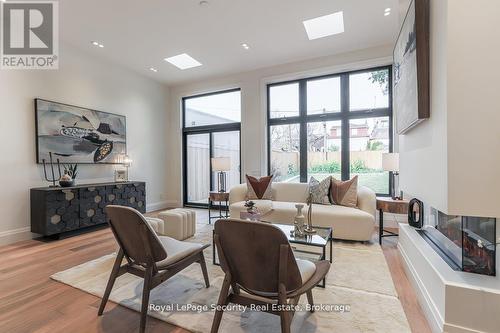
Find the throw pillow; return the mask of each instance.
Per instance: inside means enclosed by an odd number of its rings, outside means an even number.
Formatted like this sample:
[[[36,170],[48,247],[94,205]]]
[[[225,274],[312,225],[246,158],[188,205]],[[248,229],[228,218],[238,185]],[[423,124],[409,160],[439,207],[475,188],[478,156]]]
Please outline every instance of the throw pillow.
[[[246,175],[247,185],[247,200],[258,199],[263,199],[272,200],[272,190],[271,185],[273,176],[266,176],[259,179],[248,175]]]
[[[357,207],[357,194],[358,176],[354,176],[351,180],[346,181],[342,181],[332,178],[331,193],[331,197],[333,204],[345,206],[350,207]]]
[[[311,196],[312,203],[328,205],[332,204],[330,202],[329,195],[331,183],[331,176],[329,176],[320,182],[313,177],[310,178],[309,185],[309,189]]]

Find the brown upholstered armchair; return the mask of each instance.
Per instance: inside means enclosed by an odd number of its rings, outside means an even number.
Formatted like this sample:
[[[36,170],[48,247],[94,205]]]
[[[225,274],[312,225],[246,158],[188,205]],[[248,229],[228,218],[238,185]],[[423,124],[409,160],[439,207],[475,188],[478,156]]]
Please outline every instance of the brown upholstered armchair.
[[[200,263],[207,289],[210,285],[203,251],[208,245],[179,241],[169,237],[156,235],[141,213],[132,208],[113,205],[108,205],[106,209],[112,231],[120,247],[104,294],[97,315],[102,315],[116,278],[126,273],[130,273],[140,277],[144,278],[141,312],[140,329],[141,333],[145,331],[147,313],[150,291],[154,288],[193,263]],[[123,258],[126,258],[126,263],[122,264]]]
[[[268,312],[280,316],[282,332],[290,333],[290,327],[294,312],[286,307],[290,305],[297,305],[302,294],[306,294],[309,304],[313,305],[312,289],[325,277],[329,270],[331,264],[326,260],[313,263],[311,261],[296,259],[287,238],[280,229],[270,224],[228,219],[215,222],[215,230],[214,237],[222,269],[226,273],[218,301],[220,306],[230,303],[245,305],[264,305]],[[214,317],[211,332],[217,333],[223,316],[223,310],[217,310]],[[280,305],[274,308],[279,310],[273,310],[273,304]]]

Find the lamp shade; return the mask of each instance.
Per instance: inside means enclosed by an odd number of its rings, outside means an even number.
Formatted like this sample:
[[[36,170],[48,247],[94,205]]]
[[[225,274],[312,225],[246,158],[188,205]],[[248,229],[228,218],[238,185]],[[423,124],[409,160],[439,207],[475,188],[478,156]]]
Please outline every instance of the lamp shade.
[[[397,153],[384,153],[382,156],[382,166],[384,171],[400,172],[399,171],[399,154]]]
[[[229,171],[231,168],[230,158],[228,157],[217,157],[215,158],[211,158],[211,163],[213,172],[214,171]]]

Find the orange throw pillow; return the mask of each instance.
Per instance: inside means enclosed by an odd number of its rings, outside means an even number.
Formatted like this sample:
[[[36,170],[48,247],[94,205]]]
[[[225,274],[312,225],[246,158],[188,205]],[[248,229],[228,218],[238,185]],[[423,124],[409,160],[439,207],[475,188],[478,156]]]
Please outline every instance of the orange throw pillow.
[[[265,199],[272,200],[272,191],[271,187],[272,181],[273,176],[266,176],[259,179],[248,175],[246,175],[247,185],[247,200],[258,199]]]
[[[332,177],[331,190],[331,199],[333,204],[345,206],[350,207],[357,207],[357,194],[358,176],[354,176],[351,180],[345,181],[341,181],[336,179]]]

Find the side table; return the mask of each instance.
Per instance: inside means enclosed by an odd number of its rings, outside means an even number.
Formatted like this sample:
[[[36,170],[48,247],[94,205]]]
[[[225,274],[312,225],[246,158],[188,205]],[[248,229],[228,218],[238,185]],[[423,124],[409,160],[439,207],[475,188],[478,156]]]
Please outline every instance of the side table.
[[[379,212],[379,244],[382,244],[382,238],[385,237],[398,236],[398,234],[394,232],[390,231],[384,230],[383,218],[384,212],[388,213],[399,214],[407,214],[409,205],[409,200],[396,200],[389,197],[376,197],[376,207]]]
[[[209,224],[211,224],[211,220],[214,219],[228,218],[228,210],[229,192],[225,192],[211,191],[210,193],[209,191],[208,206],[209,220]],[[218,202],[218,215],[211,216],[211,208],[215,206],[213,202]],[[222,202],[225,202],[225,213],[223,216],[223,209]]]

